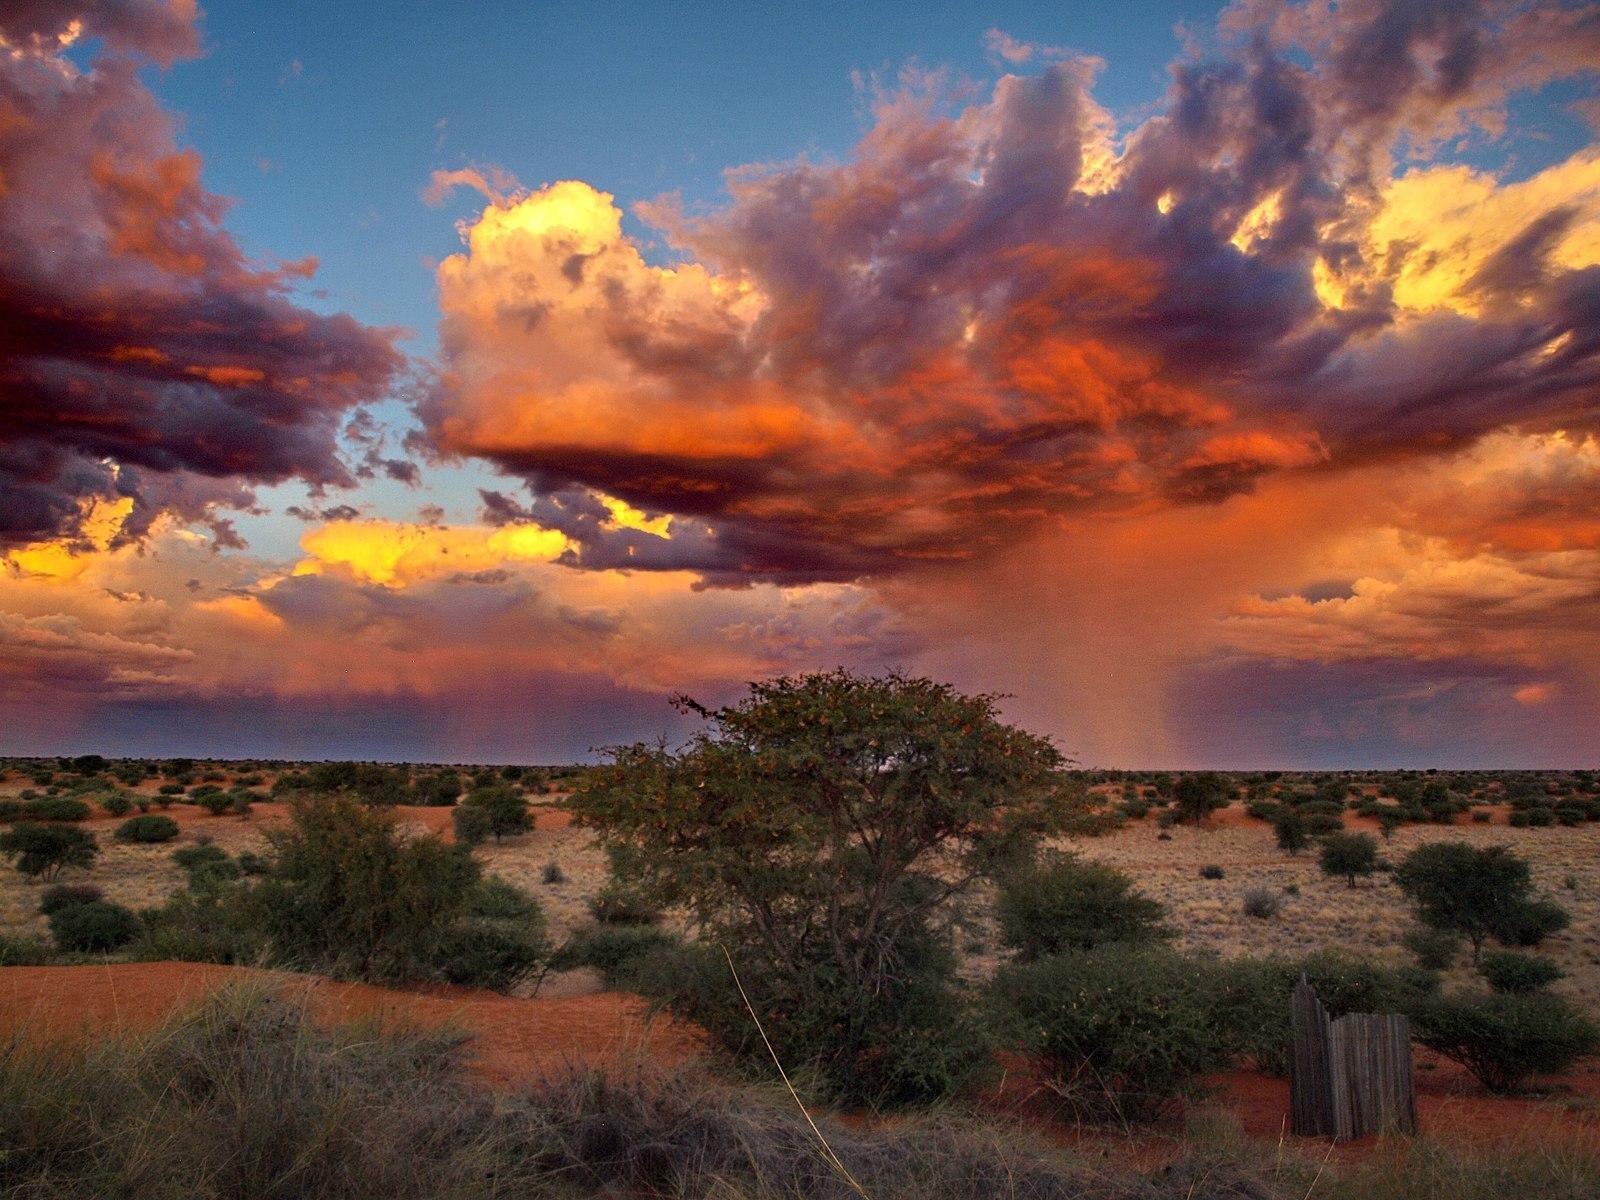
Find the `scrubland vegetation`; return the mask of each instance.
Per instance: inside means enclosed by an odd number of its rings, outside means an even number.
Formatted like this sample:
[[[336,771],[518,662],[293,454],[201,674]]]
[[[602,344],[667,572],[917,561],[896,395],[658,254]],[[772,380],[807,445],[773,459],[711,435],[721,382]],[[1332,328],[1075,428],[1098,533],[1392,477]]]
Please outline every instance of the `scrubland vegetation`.
[[[1487,1094],[1526,1093],[1600,1051],[1594,1013],[1593,870],[1576,865],[1561,878],[1518,837],[1576,838],[1592,860],[1600,775],[1592,772],[1253,774],[1088,772],[998,716],[994,701],[923,680],[836,673],[759,684],[680,748],[628,745],[590,768],[31,760],[0,763],[0,851],[9,861],[0,966],[126,958],[259,965],[397,986],[449,984],[529,995],[550,978],[583,971],[703,1031],[714,1077],[572,1074],[511,1096],[486,1094],[463,1074],[456,1044],[434,1033],[321,1030],[271,995],[224,996],[142,1043],[47,1050],[18,1038],[0,1070],[0,1182],[14,1195],[596,1195],[614,1191],[681,1196],[1590,1196],[1600,1184],[1596,1157],[1562,1143],[1490,1160],[1422,1138],[1337,1169],[1283,1148],[1190,1133],[1154,1174],[996,1135],[984,1122],[985,1098],[1020,1070],[1048,1120],[1128,1131],[1193,1123],[1217,1072],[1287,1073],[1287,995],[1303,975],[1331,1012],[1405,1012],[1420,1045],[1464,1067]],[[1339,937],[1340,922],[1304,919],[1311,893],[1320,912],[1365,911],[1384,934],[1382,953]],[[800,1105],[878,1114],[870,1129],[806,1116]],[[547,835],[536,820],[554,802],[575,826]],[[172,1126],[217,1132],[178,1146]]]

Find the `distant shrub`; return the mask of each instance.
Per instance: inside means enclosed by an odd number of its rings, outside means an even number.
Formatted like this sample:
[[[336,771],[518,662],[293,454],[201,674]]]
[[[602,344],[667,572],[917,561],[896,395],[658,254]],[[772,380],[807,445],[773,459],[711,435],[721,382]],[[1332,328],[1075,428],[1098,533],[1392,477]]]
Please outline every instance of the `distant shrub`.
[[[29,820],[55,822],[77,822],[85,820],[91,815],[91,808],[81,800],[63,796],[43,796],[24,803],[20,815]]]
[[[1215,864],[1205,864],[1199,870],[1199,877],[1208,880],[1220,880],[1226,878],[1226,872],[1222,866]]]
[[[17,870],[27,876],[50,880],[67,867],[89,868],[100,851],[92,834],[72,827],[24,822],[0,833],[0,855],[14,859]]]
[[[103,899],[103,892],[98,886],[86,883],[76,884],[55,884],[45,888],[40,897],[38,908],[39,913],[47,916],[73,905],[95,902]]]
[[[115,832],[115,837],[121,841],[133,843],[158,843],[170,841],[178,836],[180,829],[176,821],[165,815],[147,814],[134,817],[122,823]]]
[[[1475,962],[1485,939],[1491,937],[1515,945],[1537,944],[1544,936],[1565,926],[1568,916],[1557,904],[1532,898],[1529,865],[1504,846],[1477,848],[1463,841],[1428,843],[1411,852],[1395,870],[1395,882],[1412,902],[1420,919],[1431,927],[1457,931],[1471,942]]]
[[[1003,876],[997,894],[997,919],[1001,943],[1016,951],[1020,960],[1028,961],[1065,950],[1088,949],[1109,942],[1144,942],[1171,936],[1162,925],[1163,905],[1139,892],[1128,875],[1109,865],[1062,853],[1050,855],[1038,863]]]
[[[1302,814],[1302,821],[1305,832],[1313,839],[1337,833],[1343,830],[1343,821],[1339,815],[1328,813]]]
[[[182,795],[186,790],[184,784],[177,782],[171,782],[160,785],[157,790],[158,796],[169,797],[176,797]]]
[[[1323,838],[1319,862],[1324,874],[1345,877],[1349,887],[1354,888],[1357,877],[1371,876],[1378,867],[1377,842],[1371,835],[1359,833],[1335,833]]]
[[[267,858],[253,851],[241,851],[237,856],[236,861],[240,872],[245,875],[262,875],[268,872],[271,864]]]
[[[1255,888],[1247,891],[1243,896],[1242,909],[1245,915],[1258,919],[1272,919],[1280,914],[1282,907],[1282,899],[1278,893],[1268,888]]]
[[[681,945],[679,938],[657,927],[645,925],[607,925],[597,923],[578,927],[556,953],[550,965],[559,970],[590,968],[599,974],[605,987],[611,990],[635,990],[638,985],[638,968],[645,958],[652,953]]]
[[[1019,1037],[1047,1063],[1050,1085],[1079,1119],[1125,1123],[1152,1120],[1192,1090],[1199,1077],[1228,1065],[1232,1048],[1214,1023],[1214,980],[1210,965],[1160,946],[1135,947],[1106,945],[1093,950],[1063,954],[1001,968],[993,987],[1001,1012],[1012,1021]]]
[[[1500,1093],[1517,1091],[1533,1075],[1562,1073],[1578,1059],[1600,1050],[1600,1030],[1589,1017],[1565,998],[1543,991],[1529,994],[1494,993],[1439,996],[1418,1005],[1413,1013],[1419,1042],[1466,1067],[1490,1091]]]
[[[468,793],[459,806],[460,810],[480,810],[488,816],[487,831],[497,842],[504,837],[522,834],[533,828],[533,821],[526,798],[520,790],[508,784],[493,784],[474,788]]]
[[[36,938],[0,935],[0,967],[40,966],[49,964],[54,956],[51,947]]]
[[[172,855],[173,860],[189,877],[191,885],[203,879],[219,882],[237,879],[241,873],[241,867],[225,850],[209,842],[202,842],[175,850]]]
[[[1482,955],[1479,962],[1479,972],[1494,991],[1504,993],[1525,994],[1539,991],[1566,976],[1565,972],[1554,962],[1547,958],[1511,950],[1491,950]]]
[[[552,861],[545,864],[541,872],[541,881],[547,885],[557,885],[567,881],[567,876],[558,863]]]
[[[104,953],[120,948],[138,936],[141,928],[138,917],[126,907],[101,900],[60,908],[48,917],[50,930],[58,948],[64,951],[91,953]]]
[[[481,844],[488,839],[492,831],[493,820],[491,814],[484,808],[473,806],[457,805],[451,814],[454,837],[457,844],[470,848]]]
[[[1284,808],[1279,810],[1273,819],[1273,825],[1277,847],[1292,855],[1298,855],[1309,845],[1311,836],[1306,826],[1305,818],[1293,808]]]
[[[598,922],[604,924],[656,924],[662,919],[661,910],[637,891],[613,880],[609,882],[589,900],[588,906],[592,917]]]
[[[101,807],[112,817],[122,817],[132,810],[134,802],[125,795],[119,792],[113,792],[103,797],[99,802]]]
[[[1180,821],[1198,822],[1228,804],[1228,781],[1221,775],[1210,772],[1190,772],[1181,776],[1173,787],[1174,811]]]
[[[193,796],[194,802],[213,816],[219,816],[232,810],[235,805],[234,799],[230,794],[217,790],[203,793],[197,789]]]
[[[549,948],[544,936],[543,924],[531,925],[484,921],[471,921],[453,924],[440,941],[435,969],[443,981],[462,986],[509,991],[535,974],[548,956]]]
[[[1452,930],[1418,926],[1407,931],[1401,938],[1401,942],[1415,957],[1419,966],[1425,969],[1439,971],[1448,970],[1455,960],[1462,942],[1461,936]]]

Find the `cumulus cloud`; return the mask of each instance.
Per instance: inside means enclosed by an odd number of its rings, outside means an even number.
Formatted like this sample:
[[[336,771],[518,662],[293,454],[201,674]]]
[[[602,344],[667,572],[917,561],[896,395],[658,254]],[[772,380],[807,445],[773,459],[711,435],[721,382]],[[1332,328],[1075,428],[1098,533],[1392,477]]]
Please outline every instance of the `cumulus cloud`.
[[[342,414],[383,394],[401,363],[391,332],[367,328],[347,316],[317,314],[293,302],[289,289],[315,269],[312,261],[269,267],[250,263],[222,224],[227,204],[201,184],[199,155],[176,146],[172,121],[136,75],[143,57],[165,64],[198,52],[193,0],[110,0],[104,3],[21,0],[0,13],[0,412],[0,544],[75,535],[94,498],[127,497],[134,502],[124,533],[140,537],[163,510],[197,519],[216,506],[248,503],[250,485],[299,477],[317,486],[351,484],[354,477],[337,452]],[[80,35],[102,38],[106,52],[82,71],[63,52]]]
[[[660,263],[626,232],[614,197],[578,180],[533,190],[483,186],[491,201],[438,273],[443,318],[440,374],[420,409],[431,444],[442,453],[479,456],[528,481],[534,503],[570,511],[585,488],[670,517],[680,541],[636,565],[699,571],[710,582],[882,579],[991,555],[1057,526],[1174,505],[1219,503],[1278,475],[1452,452],[1502,428],[1591,429],[1600,379],[1600,249],[1592,149],[1512,185],[1465,166],[1425,165],[1395,178],[1391,167],[1467,132],[1493,130],[1511,94],[1591,68],[1592,15],[1557,5],[1411,5],[1375,0],[1353,6],[1241,4],[1228,12],[1215,47],[1180,60],[1162,110],[1113,145],[1091,87],[1098,63],[991,35],[990,48],[1008,64],[1043,63],[1034,74],[1004,76],[985,100],[962,107],[922,75],[879,99],[872,128],[845,161],[733,169],[724,206],[690,214],[669,198],[635,206],[670,242],[677,257]],[[600,566],[616,560],[593,533],[582,549]]]

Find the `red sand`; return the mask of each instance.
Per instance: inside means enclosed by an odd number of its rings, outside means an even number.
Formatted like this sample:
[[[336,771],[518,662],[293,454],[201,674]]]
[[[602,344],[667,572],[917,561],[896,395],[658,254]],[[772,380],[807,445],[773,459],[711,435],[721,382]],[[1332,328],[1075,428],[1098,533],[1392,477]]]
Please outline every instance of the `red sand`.
[[[230,980],[254,979],[282,986],[291,996],[306,995],[317,1018],[333,1021],[373,1015],[428,1027],[451,1026],[474,1035],[472,1067],[483,1079],[496,1086],[516,1086],[568,1065],[626,1065],[641,1059],[659,1067],[679,1065],[695,1055],[700,1041],[695,1030],[664,1018],[647,1020],[645,1003],[634,997],[611,993],[579,997],[522,999],[458,987],[404,990],[333,981],[293,973],[190,963],[160,962],[67,967],[17,967],[0,969],[0,1033],[19,1029],[50,1039],[75,1037],[91,1030],[138,1032],[160,1024],[165,1018]]]

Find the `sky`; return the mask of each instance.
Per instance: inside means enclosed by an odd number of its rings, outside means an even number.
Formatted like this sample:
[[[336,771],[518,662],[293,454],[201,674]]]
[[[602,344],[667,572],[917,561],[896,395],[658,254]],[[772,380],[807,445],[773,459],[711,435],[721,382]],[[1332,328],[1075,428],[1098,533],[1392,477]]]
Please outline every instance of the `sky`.
[[[723,703],[751,680],[812,669],[901,670],[1004,696],[1003,711],[1090,767],[1596,767],[1600,752],[1600,7],[1552,0],[876,5],[206,4],[185,0],[12,0],[0,8],[0,752],[550,762],[684,730],[673,695]]]

